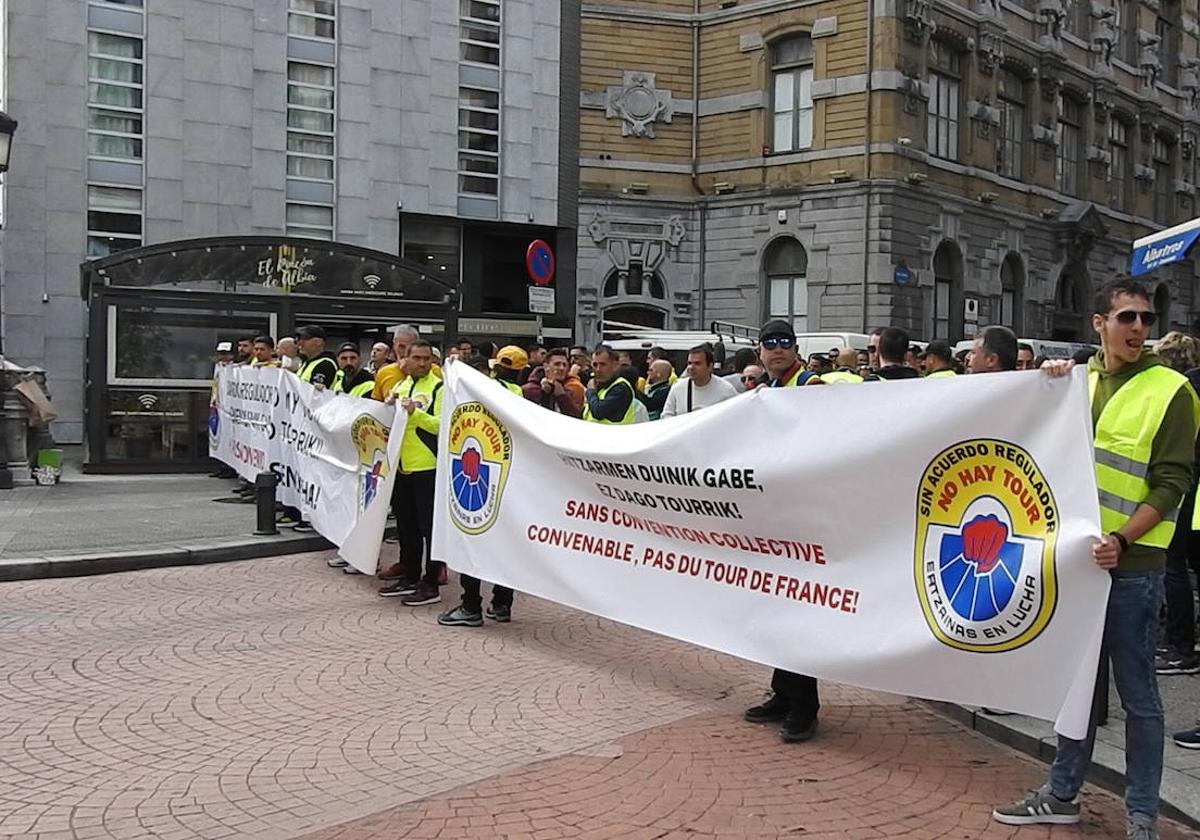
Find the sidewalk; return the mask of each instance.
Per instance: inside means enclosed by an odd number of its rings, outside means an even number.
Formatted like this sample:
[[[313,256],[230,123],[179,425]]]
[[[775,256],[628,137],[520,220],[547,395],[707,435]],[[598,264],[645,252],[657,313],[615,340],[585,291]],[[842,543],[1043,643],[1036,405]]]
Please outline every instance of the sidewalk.
[[[22,487],[0,492],[0,581],[98,574],[144,568],[218,562],[318,550],[330,546],[319,534],[298,534],[282,527],[278,536],[255,536],[255,505],[230,501],[235,482],[194,475],[144,476],[83,475],[75,459],[69,454],[62,481],[54,487]]]
[[[1166,742],[1164,748],[1164,772],[1161,790],[1163,814],[1200,829],[1200,751],[1180,748],[1169,738],[1172,733],[1192,726],[1200,714],[1200,675],[1159,677],[1159,683],[1166,720]],[[1020,715],[993,715],[975,708],[939,702],[931,704],[948,716],[963,723],[979,732],[1048,763],[1053,759],[1057,738],[1050,723]],[[1099,729],[1089,780],[1120,795],[1124,788],[1124,729],[1125,717],[1114,688],[1110,686],[1108,723]]]
[[[191,475],[153,476],[88,476],[68,462],[63,482],[54,487],[27,487],[0,492],[0,581],[65,577],[276,556],[326,548],[330,545],[316,534],[296,534],[284,527],[275,537],[254,537],[255,505],[228,502],[235,482]],[[1162,790],[1165,812],[1195,827],[1200,827],[1200,751],[1183,750],[1168,739],[1171,733],[1191,726],[1200,715],[1200,676],[1174,676],[1159,679],[1166,715],[1165,771]],[[992,716],[972,708],[936,703],[941,712],[990,737],[1047,761],[1053,756],[1055,737],[1049,723],[1021,716]],[[1123,713],[1112,690],[1109,722],[1099,733],[1092,778],[1098,784],[1119,792],[1123,786],[1124,752]]]

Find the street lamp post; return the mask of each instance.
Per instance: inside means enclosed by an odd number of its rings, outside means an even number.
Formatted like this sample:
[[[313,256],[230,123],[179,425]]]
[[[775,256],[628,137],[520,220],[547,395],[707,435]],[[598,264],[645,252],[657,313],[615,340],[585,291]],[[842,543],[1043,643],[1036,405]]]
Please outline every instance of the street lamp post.
[[[3,283],[0,281],[0,489],[11,489],[13,485],[13,478],[9,465],[7,446],[7,430],[5,406],[6,393],[8,389],[8,375],[6,369],[3,340],[4,336],[3,323]],[[18,124],[16,120],[0,110],[0,175],[8,171],[13,137]]]

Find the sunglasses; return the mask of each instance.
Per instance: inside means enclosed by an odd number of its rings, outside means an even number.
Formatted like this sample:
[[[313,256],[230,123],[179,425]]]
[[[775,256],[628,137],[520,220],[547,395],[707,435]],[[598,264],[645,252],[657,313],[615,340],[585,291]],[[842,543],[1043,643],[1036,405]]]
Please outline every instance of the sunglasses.
[[[791,337],[784,337],[769,337],[761,340],[762,348],[770,350],[777,349],[789,349],[795,346],[795,339]]]
[[[1123,325],[1132,325],[1140,316],[1142,324],[1146,327],[1151,327],[1157,322],[1157,313],[1150,311],[1143,311],[1125,310],[1108,317],[1113,318]]]
[[[742,382],[747,383],[755,382],[757,377],[747,376],[742,376],[741,379]]]

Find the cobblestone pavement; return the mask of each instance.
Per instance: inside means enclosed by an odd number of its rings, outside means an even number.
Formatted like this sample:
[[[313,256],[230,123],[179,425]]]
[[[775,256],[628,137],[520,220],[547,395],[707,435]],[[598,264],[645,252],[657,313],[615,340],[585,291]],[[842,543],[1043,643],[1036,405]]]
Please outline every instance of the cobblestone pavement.
[[[735,717],[766,685],[767,669],[529,598],[518,598],[515,623],[478,630],[437,628],[434,608],[408,609],[374,595],[374,581],[326,569],[321,554],[240,563],[2,585],[0,595],[0,838],[68,838],[328,838],[789,837],[1046,837],[1045,830],[1014,831],[988,823],[988,804],[1011,797],[1043,777],[1043,768],[933,715],[918,703],[853,689],[827,688],[821,738],[810,745],[784,747],[769,728],[744,725]],[[1119,801],[1093,790],[1084,828],[1059,831],[1055,837],[1123,837]],[[1190,835],[1167,826],[1167,840]]]

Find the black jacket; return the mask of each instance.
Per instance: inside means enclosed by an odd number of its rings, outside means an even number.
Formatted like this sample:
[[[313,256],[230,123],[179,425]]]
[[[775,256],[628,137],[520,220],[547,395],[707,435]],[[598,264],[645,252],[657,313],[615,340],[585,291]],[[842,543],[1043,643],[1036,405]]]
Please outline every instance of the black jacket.
[[[880,368],[873,376],[866,378],[866,381],[890,381],[919,378],[920,374],[915,370],[905,365],[892,364]]]

